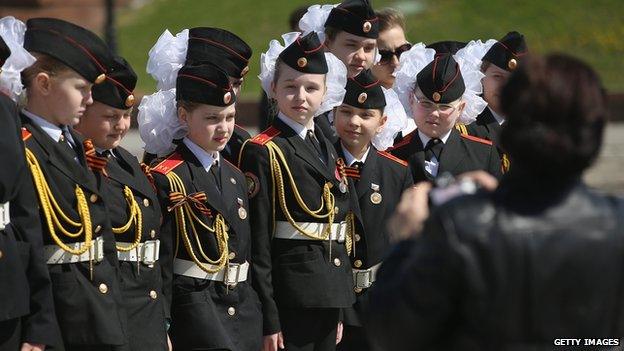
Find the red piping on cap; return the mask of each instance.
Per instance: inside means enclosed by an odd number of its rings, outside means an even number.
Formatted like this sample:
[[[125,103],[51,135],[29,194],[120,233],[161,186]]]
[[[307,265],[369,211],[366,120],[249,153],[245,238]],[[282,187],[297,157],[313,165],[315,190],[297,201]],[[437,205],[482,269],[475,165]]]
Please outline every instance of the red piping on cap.
[[[218,42],[203,38],[197,37],[189,37],[189,40],[193,39],[203,41],[213,45],[218,46],[233,54],[237,56],[243,61],[248,64],[249,60],[244,58],[244,57],[234,50],[224,44]]]
[[[35,28],[29,28],[26,30],[33,30],[46,31],[57,35],[61,37],[86,53],[87,55],[100,69],[102,73],[107,73],[105,66],[100,63],[97,59],[89,50],[79,43],[74,40],[73,38],[66,36],[59,32],[51,29]]]
[[[379,84],[380,83],[379,79],[367,85],[363,85],[356,80],[355,77],[352,77],[348,79],[354,82],[362,88],[364,89],[368,89],[374,86]]]
[[[231,90],[231,85],[230,85],[226,88],[219,87],[218,85],[213,82],[203,78],[198,77],[193,75],[185,74],[181,74],[177,75],[180,77],[184,77],[188,78],[205,83],[217,88],[221,88],[222,90],[227,92]]]
[[[526,55],[528,52],[528,51],[517,53],[513,51],[503,43],[501,42],[496,42],[499,44],[503,46],[507,51],[511,52],[514,56],[518,57]]]
[[[437,90],[438,93],[444,93],[450,86],[458,77],[460,73],[460,69],[458,63],[456,63],[456,73],[454,77],[445,85],[440,89],[442,90]],[[435,81],[436,70],[438,59],[442,56],[447,55],[445,54],[439,54],[441,55],[436,55],[434,59],[433,73],[432,77],[432,81]]]
[[[311,50],[305,51],[307,50],[303,50],[304,54],[308,54],[313,53],[317,51],[318,51],[324,47],[324,44],[322,43],[316,48]],[[301,35],[299,35],[296,40],[297,43],[300,47],[301,45],[301,44],[299,40],[301,37]]]
[[[132,91],[127,88],[120,82],[116,80],[108,75],[106,75],[106,79],[111,81],[114,84],[120,87],[129,95],[133,94],[132,93]]]

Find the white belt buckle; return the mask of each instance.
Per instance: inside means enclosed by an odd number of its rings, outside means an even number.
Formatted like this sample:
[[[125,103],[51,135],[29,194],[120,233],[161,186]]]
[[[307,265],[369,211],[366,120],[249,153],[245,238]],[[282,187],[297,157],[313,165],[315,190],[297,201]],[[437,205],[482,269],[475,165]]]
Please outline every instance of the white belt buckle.
[[[231,288],[233,288],[238,284],[240,275],[241,264],[237,263],[229,263],[226,269],[227,269],[227,273],[224,277],[224,283],[230,287]]]
[[[141,260],[143,264],[147,265],[151,265],[155,264],[159,257],[160,240],[146,240],[143,244],[142,254]]]
[[[338,224],[338,228],[337,237],[336,239],[338,243],[344,243],[346,238],[346,229],[347,227],[346,222],[341,222],[339,223]]]
[[[356,288],[364,289],[369,288],[372,284],[372,272],[372,269],[362,270],[354,272],[356,277],[355,282]]]
[[[6,227],[10,222],[10,212],[9,210],[10,206],[10,202],[6,202],[1,204],[0,207],[0,230],[4,230]]]
[[[103,261],[104,257],[103,243],[103,238],[100,236],[95,239],[90,249],[90,254],[91,254],[94,261],[99,263],[99,262]]]

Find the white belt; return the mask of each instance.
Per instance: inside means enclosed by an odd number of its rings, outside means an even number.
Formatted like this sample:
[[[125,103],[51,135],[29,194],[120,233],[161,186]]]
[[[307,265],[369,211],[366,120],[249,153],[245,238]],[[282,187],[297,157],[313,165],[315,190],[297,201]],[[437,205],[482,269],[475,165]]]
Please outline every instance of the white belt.
[[[160,240],[146,240],[145,242],[139,243],[137,247],[131,250],[127,251],[117,251],[119,260],[122,261],[140,262],[146,265],[153,265],[159,258]]]
[[[182,275],[194,278],[223,282],[225,284],[231,286],[241,282],[246,281],[249,269],[249,264],[246,260],[243,264],[236,263],[232,263],[215,273],[208,273],[201,269],[192,261],[175,258],[174,263],[173,270],[175,274]],[[216,266],[208,264],[203,264],[211,269],[216,269]]]
[[[10,214],[9,210],[10,206],[10,202],[7,201],[7,202],[0,204],[0,230],[4,230],[6,226],[10,223]]]
[[[104,255],[103,244],[104,242],[102,237],[98,237],[93,240],[91,247],[85,252],[79,255],[72,254],[64,250],[57,245],[44,245],[44,257],[48,264],[62,264],[93,261],[100,262],[104,259]],[[78,242],[76,243],[68,243],[67,246],[74,250],[80,249],[84,244],[84,242]]]
[[[376,275],[378,270],[382,263],[379,263],[367,269],[353,269],[353,279],[355,288],[365,289],[370,287],[374,283],[376,279]]]
[[[320,237],[322,237],[325,230],[329,224],[327,223],[305,222],[295,222],[298,226],[306,232],[318,237],[318,239],[312,238],[303,234],[288,222],[286,221],[276,221],[276,225],[274,238],[300,240],[321,240]],[[342,222],[331,224],[330,239],[335,240],[341,243],[345,241],[347,225],[347,222]]]

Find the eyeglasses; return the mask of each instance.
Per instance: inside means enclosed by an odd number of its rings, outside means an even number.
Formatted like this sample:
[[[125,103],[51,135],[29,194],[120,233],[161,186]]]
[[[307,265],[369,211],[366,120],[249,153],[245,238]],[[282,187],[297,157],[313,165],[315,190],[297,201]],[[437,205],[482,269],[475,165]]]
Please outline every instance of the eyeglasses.
[[[418,107],[424,110],[425,112],[430,113],[437,110],[440,115],[448,116],[454,112],[458,107],[450,104],[437,104],[414,95],[414,97]]]
[[[396,56],[398,60],[402,54],[403,53],[410,50],[412,48],[412,44],[408,43],[407,43],[400,46],[393,51],[389,50],[379,50],[379,53],[381,57],[380,61],[380,64],[386,64],[392,61],[392,57]]]

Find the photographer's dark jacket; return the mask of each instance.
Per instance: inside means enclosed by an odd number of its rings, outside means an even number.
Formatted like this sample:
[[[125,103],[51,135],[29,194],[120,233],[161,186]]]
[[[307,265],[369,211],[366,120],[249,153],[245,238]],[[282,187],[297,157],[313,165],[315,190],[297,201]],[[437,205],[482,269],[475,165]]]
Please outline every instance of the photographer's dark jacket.
[[[622,302],[624,290],[624,200],[597,195],[578,180],[570,181],[559,180],[547,184],[539,177],[520,176],[512,169],[495,193],[466,196],[452,200],[433,212],[421,236],[414,240],[401,243],[381,267],[376,283],[370,291],[371,309],[368,319],[368,330],[372,340],[389,350],[552,350],[554,339],[566,336],[578,338],[616,338],[624,333]]]

